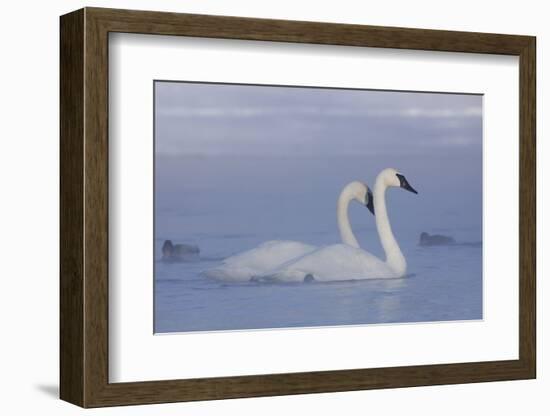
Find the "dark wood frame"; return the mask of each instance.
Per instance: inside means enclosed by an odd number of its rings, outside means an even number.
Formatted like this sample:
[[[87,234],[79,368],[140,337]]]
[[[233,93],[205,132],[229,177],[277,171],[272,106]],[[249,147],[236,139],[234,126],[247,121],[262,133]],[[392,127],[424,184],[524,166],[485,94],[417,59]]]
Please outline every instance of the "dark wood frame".
[[[60,108],[61,151],[60,334],[60,395],[63,400],[85,407],[90,407],[341,391],[536,378],[536,274],[536,220],[535,117],[536,95],[535,85],[536,41],[534,37],[524,36],[321,23],[92,8],[85,8],[60,17],[60,57],[61,75]],[[518,145],[520,156],[520,197],[519,338],[519,360],[328,371],[127,383],[109,383],[108,376],[108,60],[108,32],[117,32],[306,43],[510,55],[518,56],[520,68],[520,139]]]

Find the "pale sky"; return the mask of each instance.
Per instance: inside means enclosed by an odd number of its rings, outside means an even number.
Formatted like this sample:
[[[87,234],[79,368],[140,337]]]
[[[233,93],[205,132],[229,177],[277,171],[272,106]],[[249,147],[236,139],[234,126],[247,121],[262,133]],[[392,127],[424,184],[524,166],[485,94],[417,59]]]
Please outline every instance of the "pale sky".
[[[156,82],[156,151],[158,155],[205,156],[236,155],[243,156],[290,156],[395,155],[427,154],[434,155],[450,152],[480,152],[482,128],[482,95],[420,93],[314,88],[302,88],[169,82]]]
[[[322,228],[335,232],[334,203],[343,186],[353,180],[360,180],[372,186],[381,169],[392,167],[403,173],[419,192],[419,196],[396,190],[387,193],[393,224],[400,233],[410,229],[412,239],[416,240],[421,231],[453,232],[458,239],[481,240],[482,200],[482,95],[469,95],[307,88],[156,82],[156,155],[155,192],[159,235],[168,235],[180,226],[185,234],[191,230],[236,233],[247,227],[252,234],[263,230],[266,238],[289,238],[299,229],[318,230]],[[364,214],[364,207],[354,204],[350,213],[358,225],[373,226],[372,218]],[[334,234],[328,234],[327,243],[334,240]],[[457,235],[459,229],[472,235]]]

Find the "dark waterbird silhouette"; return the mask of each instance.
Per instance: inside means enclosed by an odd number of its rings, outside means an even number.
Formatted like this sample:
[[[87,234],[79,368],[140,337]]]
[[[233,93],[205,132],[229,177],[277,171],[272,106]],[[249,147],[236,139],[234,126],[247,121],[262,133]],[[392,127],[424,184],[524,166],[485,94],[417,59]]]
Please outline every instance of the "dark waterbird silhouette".
[[[198,246],[190,244],[173,244],[171,240],[166,240],[162,247],[162,261],[169,262],[181,262],[198,260],[200,254],[200,250]]]
[[[436,234],[431,235],[426,232],[422,232],[420,236],[419,245],[422,246],[435,246],[448,245],[452,245],[456,244],[455,238],[448,236]]]

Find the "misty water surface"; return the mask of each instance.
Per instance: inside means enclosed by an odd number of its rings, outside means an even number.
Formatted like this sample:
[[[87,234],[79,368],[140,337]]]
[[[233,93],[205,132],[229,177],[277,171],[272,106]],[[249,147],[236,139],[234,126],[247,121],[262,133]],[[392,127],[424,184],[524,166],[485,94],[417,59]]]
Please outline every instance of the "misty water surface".
[[[178,332],[408,322],[482,319],[482,179],[481,96],[255,87],[162,83],[156,83],[155,234],[155,332]],[[295,240],[316,245],[325,245],[340,242],[336,221],[336,200],[343,185],[357,179],[372,186],[379,171],[390,166],[402,172],[419,192],[418,196],[393,187],[385,194],[393,230],[407,260],[409,277],[401,279],[322,283],[224,283],[203,278],[201,271],[218,265],[224,258],[273,239]],[[351,224],[362,247],[383,259],[373,217],[364,206],[354,202],[350,208]],[[200,260],[184,263],[161,263],[161,246],[165,239],[200,246]],[[444,247],[418,247],[418,240],[421,231],[451,235],[461,244]]]

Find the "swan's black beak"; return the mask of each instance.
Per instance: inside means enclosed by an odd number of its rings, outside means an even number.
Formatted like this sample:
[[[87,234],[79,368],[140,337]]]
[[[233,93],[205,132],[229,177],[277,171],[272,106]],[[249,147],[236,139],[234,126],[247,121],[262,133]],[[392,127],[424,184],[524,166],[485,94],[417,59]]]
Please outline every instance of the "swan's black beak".
[[[374,216],[375,214],[373,202],[373,194],[371,190],[369,189],[367,189],[367,191],[365,205]]]
[[[400,187],[404,189],[413,193],[418,194],[418,192],[409,184],[407,180],[404,176],[400,174],[396,174],[400,182]]]

